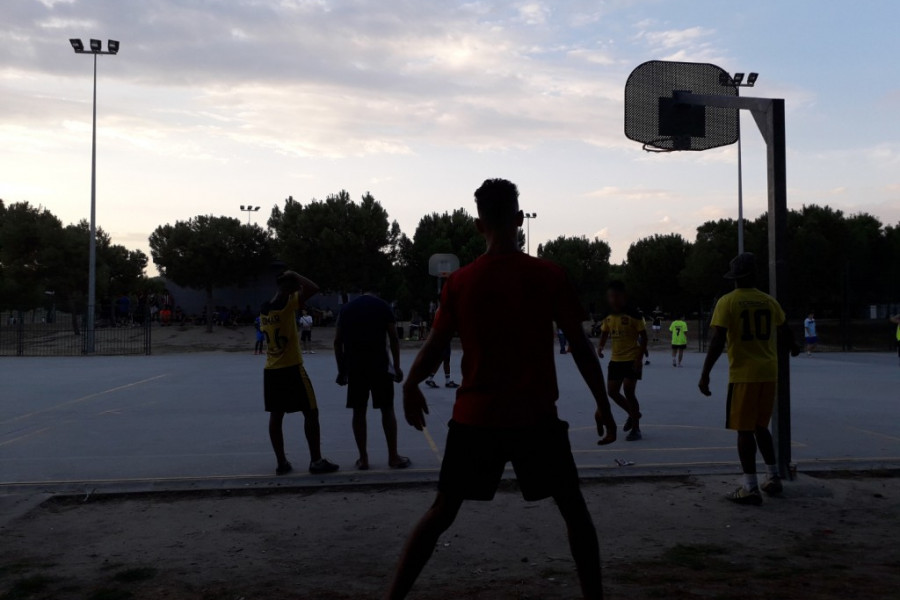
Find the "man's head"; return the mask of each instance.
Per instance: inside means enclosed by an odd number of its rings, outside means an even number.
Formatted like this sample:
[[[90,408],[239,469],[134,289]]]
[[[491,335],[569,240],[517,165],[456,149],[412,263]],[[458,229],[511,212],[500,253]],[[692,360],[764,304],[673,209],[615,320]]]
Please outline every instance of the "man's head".
[[[609,282],[607,289],[607,300],[611,311],[617,313],[621,312],[625,309],[627,302],[626,290],[623,281],[614,280]]]
[[[734,280],[735,287],[742,288],[755,287],[757,278],[757,265],[755,255],[749,252],[745,252],[735,257],[730,263],[730,268],[729,272],[725,274],[724,278]]]
[[[293,293],[299,291],[302,287],[301,278],[299,274],[294,271],[287,270],[277,277],[276,280],[280,291],[288,293]]]
[[[520,210],[518,200],[519,193],[516,185],[506,179],[487,179],[475,192],[475,197],[478,213],[477,223],[480,232],[496,232],[508,229],[515,230],[522,225],[524,216]]]
[[[814,312],[809,312],[808,314],[808,318],[813,319],[814,319],[815,315]]]

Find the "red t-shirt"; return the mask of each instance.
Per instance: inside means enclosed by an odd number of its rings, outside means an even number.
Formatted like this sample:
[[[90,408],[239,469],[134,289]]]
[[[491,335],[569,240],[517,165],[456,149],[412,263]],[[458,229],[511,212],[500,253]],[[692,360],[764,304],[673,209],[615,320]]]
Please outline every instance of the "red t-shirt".
[[[583,320],[584,312],[575,292],[562,269],[553,263],[518,253],[483,256],[451,275],[444,286],[442,300],[432,328],[449,335],[458,332],[463,346],[462,381],[453,410],[453,419],[460,423],[477,426],[508,428],[533,426],[557,417],[556,404],[558,397],[554,349],[554,323],[569,323]]]

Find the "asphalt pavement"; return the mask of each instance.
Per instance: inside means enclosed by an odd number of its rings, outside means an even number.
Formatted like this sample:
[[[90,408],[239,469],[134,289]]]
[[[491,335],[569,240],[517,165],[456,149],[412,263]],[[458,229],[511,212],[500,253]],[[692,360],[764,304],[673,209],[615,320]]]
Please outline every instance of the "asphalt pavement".
[[[339,475],[314,478],[303,473],[276,481],[262,398],[262,358],[251,354],[217,353],[132,357],[0,358],[0,488],[51,492],[114,485],[127,489],[242,482],[246,484],[397,482],[436,478],[455,395],[451,389],[426,390],[431,410],[426,433],[416,431],[403,423],[398,389],[399,447],[413,462],[412,469],[402,472],[388,469],[379,416],[369,413],[370,472],[356,472],[353,466],[357,457],[343,388],[336,386],[333,356],[322,352],[304,357],[319,399],[324,454],[342,466]],[[644,416],[644,440],[598,447],[593,422],[593,402],[569,355],[557,355],[561,417],[570,423],[573,448],[582,473],[626,474],[720,470],[737,472],[734,433],[723,429],[727,365],[723,357],[713,376],[714,397],[701,396],[696,385],[703,356],[688,352],[684,368],[675,368],[663,347],[653,353],[638,391]],[[800,469],[821,468],[900,467],[900,367],[892,354],[828,354],[792,359],[793,459]],[[285,422],[288,455],[298,468],[308,462],[300,415],[289,415]],[[459,351],[454,351],[453,377],[459,381]],[[403,351],[404,368],[412,362],[414,350]],[[616,412],[620,426],[625,415]]]

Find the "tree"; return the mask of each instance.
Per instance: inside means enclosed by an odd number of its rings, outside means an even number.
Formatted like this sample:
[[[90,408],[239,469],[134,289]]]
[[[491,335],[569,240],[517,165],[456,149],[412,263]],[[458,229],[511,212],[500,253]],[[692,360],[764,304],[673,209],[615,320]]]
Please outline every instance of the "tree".
[[[63,227],[61,221],[45,208],[33,206],[26,202],[5,205],[0,212],[0,287],[0,309],[12,309],[25,310],[40,306],[43,302],[45,290],[52,289],[54,273],[52,256],[56,251],[56,245],[60,240]]]
[[[608,244],[596,238],[592,240],[584,236],[578,237],[561,236],[538,246],[537,255],[542,258],[550,260],[562,266],[566,271],[570,281],[577,291],[582,302],[593,315],[597,310],[597,302],[602,299],[609,279],[610,267],[609,261],[611,250]]]
[[[348,192],[343,191],[329,196],[323,201],[313,200],[305,206],[291,197],[285,203],[284,208],[274,207],[267,225],[274,233],[274,246],[277,256],[286,263],[304,272],[324,289],[339,292],[379,290],[387,286],[392,277],[393,260],[398,250],[400,231],[398,223],[389,223],[387,211],[367,192],[358,203],[353,202]]]
[[[191,288],[205,290],[207,294],[207,331],[212,331],[213,289],[220,287],[246,284],[270,265],[272,259],[269,234],[256,225],[243,225],[239,219],[227,217],[198,216],[188,220],[160,226],[150,236],[151,255],[161,274],[179,285]]]
[[[420,219],[412,240],[403,235],[399,244],[399,264],[405,286],[398,291],[397,299],[403,311],[414,309],[423,312],[436,293],[436,281],[428,272],[428,260],[434,253],[454,253],[460,260],[461,266],[469,263],[485,252],[485,242],[475,226],[475,219],[461,208],[449,213],[433,213],[425,216]]]
[[[631,245],[627,253],[626,278],[630,297],[635,307],[639,306],[648,312],[658,305],[677,312],[685,311],[686,303],[681,290],[679,277],[686,265],[691,244],[680,235],[676,234],[656,235],[639,240]]]

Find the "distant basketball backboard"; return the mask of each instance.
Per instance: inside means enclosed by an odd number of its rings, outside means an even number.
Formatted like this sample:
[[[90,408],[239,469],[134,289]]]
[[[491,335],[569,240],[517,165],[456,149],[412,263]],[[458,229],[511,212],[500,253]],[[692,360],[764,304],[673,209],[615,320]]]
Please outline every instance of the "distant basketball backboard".
[[[738,138],[738,109],[676,103],[675,94],[679,92],[703,95],[737,96],[738,90],[728,73],[719,67],[711,64],[664,61],[649,61],[638,66],[628,78],[625,89],[625,133],[628,138],[644,144],[644,149],[650,151],[701,151],[735,143]]]
[[[434,277],[445,278],[460,267],[460,263],[459,258],[453,254],[433,254],[429,260],[429,274]]]

